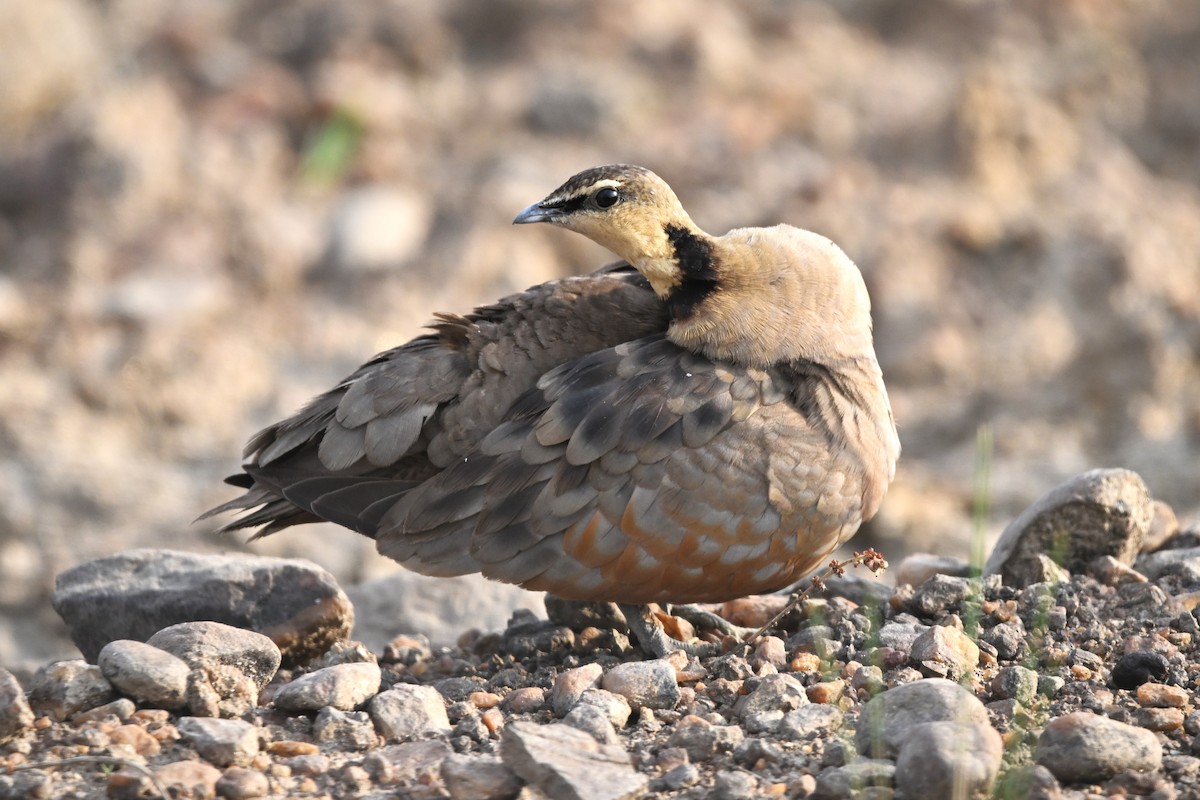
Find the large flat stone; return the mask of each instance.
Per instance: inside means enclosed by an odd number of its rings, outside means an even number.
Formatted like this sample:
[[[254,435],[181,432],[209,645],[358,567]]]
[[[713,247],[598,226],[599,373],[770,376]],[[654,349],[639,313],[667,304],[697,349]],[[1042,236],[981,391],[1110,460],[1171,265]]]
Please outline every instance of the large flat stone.
[[[284,665],[300,665],[323,653],[334,641],[347,637],[353,624],[353,607],[330,573],[307,560],[235,555],[205,555],[158,549],[136,549],[81,564],[58,575],[52,602],[86,659],[94,663],[105,644],[118,639],[145,641],[159,630],[182,622],[213,621],[262,633],[272,639],[281,650]]]

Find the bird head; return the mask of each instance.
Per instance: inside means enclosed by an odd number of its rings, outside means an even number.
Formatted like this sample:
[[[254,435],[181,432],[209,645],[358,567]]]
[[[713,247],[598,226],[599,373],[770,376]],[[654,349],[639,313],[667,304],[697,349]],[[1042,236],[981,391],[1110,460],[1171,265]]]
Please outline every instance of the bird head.
[[[580,233],[626,260],[644,274],[660,296],[664,296],[684,278],[670,234],[672,230],[698,231],[668,184],[651,171],[639,166],[619,164],[592,168],[576,174],[544,199],[527,207],[513,220],[514,224],[545,222]]]

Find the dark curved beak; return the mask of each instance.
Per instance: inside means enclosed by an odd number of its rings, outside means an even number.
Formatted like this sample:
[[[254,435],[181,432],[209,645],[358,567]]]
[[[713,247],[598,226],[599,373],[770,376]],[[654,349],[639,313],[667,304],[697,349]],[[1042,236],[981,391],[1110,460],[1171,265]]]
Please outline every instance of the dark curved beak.
[[[530,205],[526,208],[514,218],[513,224],[525,224],[541,222],[552,222],[563,216],[561,210],[556,208],[543,206],[541,202]]]

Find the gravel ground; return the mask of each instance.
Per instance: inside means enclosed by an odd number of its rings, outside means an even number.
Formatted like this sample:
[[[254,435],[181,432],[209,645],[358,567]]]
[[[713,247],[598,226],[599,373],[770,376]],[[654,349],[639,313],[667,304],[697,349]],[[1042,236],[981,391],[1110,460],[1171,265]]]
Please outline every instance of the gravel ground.
[[[453,647],[432,648],[422,636],[399,634],[379,654],[345,639],[303,656],[279,650],[299,637],[272,624],[273,637],[216,622],[178,622],[142,641],[112,637],[95,658],[46,664],[22,686],[0,671],[0,750],[9,774],[0,775],[0,798],[272,797],[453,798],[879,798],[990,797],[1001,798],[1200,797],[1200,626],[1194,612],[1200,596],[1200,527],[1180,530],[1134,472],[1107,470],[1084,473],[1046,495],[1006,528],[983,576],[969,579],[967,563],[915,555],[896,566],[897,589],[852,571],[803,601],[770,634],[748,647],[727,636],[714,656],[649,659],[597,609],[549,602],[549,620],[518,610],[502,632],[464,631]],[[734,600],[715,610],[739,625],[757,627],[785,605],[783,595]],[[1067,531],[1051,562],[1027,557],[1049,530]],[[669,630],[687,639],[691,623],[663,614]],[[150,572],[155,557],[143,550],[141,575]],[[85,612],[62,607],[68,625]],[[311,624],[341,631],[340,618]],[[281,559],[277,569],[312,569]]]
[[[861,265],[872,292],[878,344],[905,451],[883,514],[860,538],[899,559],[906,548],[966,556],[978,425],[992,426],[992,534],[1048,487],[1096,464],[1132,467],[1186,519],[1200,509],[1200,158],[1200,4],[1158,1],[1016,2],[864,0],[834,3],[616,0],[608,3],[421,0],[376,3],[152,0],[41,0],[0,4],[0,582],[0,664],[25,670],[70,649],[48,602],[53,576],[78,563],[133,547],[244,551],[244,544],[188,522],[230,495],[220,483],[253,430],[292,411],[377,351],[414,335],[436,310],[460,311],[547,278],[594,269],[609,257],[577,236],[511,228],[512,215],[582,167],[617,161],[641,162],[665,176],[706,230],[788,221],[830,236]],[[328,567],[347,589],[392,567],[364,541],[316,526],[254,544],[256,554],[305,556]]]

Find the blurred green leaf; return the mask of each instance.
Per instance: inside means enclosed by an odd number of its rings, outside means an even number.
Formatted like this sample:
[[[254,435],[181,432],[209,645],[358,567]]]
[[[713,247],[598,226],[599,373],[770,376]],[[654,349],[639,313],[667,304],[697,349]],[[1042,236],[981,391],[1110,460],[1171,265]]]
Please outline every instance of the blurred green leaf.
[[[340,181],[350,167],[358,151],[364,131],[363,123],[353,114],[342,107],[334,110],[310,139],[301,159],[300,168],[300,178],[306,184],[328,187]]]

